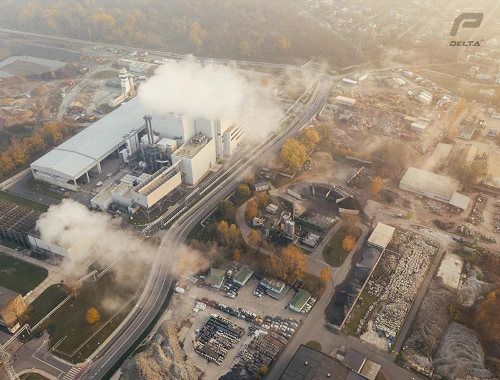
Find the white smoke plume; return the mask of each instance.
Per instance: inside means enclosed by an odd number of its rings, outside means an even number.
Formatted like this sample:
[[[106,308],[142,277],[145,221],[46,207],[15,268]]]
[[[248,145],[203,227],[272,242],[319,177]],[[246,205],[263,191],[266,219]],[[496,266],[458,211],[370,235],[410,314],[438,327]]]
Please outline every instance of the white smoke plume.
[[[43,240],[47,242],[69,248],[70,252],[70,259],[64,262],[64,270],[66,275],[80,278],[87,273],[89,263],[96,262],[100,267],[105,267],[127,254],[132,257],[143,262],[151,260],[155,253],[152,246],[143,242],[129,232],[119,229],[119,225],[106,213],[91,212],[84,206],[72,200],[64,199],[61,204],[50,207],[47,213],[42,214],[36,224]],[[128,271],[129,276],[134,271]]]
[[[216,64],[211,64],[204,67],[198,62],[191,58],[177,62],[168,62],[157,69],[154,76],[141,85],[138,96],[142,104],[150,110],[158,114],[177,113],[193,118],[219,119],[233,123],[246,119],[246,127],[249,132],[247,136],[258,141],[266,136],[272,131],[277,129],[283,117],[281,109],[274,104],[273,100],[275,96],[273,90],[248,82],[236,69]]]

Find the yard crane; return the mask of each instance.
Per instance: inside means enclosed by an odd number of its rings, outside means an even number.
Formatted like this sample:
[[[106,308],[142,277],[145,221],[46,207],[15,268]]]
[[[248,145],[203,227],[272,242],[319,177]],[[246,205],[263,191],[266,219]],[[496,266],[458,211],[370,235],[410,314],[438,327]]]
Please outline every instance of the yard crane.
[[[5,369],[6,369],[9,380],[18,380],[20,379],[16,372],[15,371],[10,360],[10,356],[3,348],[1,344],[0,346],[0,362],[4,364]]]

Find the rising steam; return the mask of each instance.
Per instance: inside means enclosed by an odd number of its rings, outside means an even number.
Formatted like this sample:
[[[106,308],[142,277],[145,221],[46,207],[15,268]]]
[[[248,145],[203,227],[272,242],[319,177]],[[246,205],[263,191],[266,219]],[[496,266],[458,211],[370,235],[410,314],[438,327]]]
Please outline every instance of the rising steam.
[[[138,97],[142,104],[151,111],[161,114],[174,113],[182,114],[194,118],[218,119],[232,123],[246,120],[245,125],[248,130],[253,132],[247,136],[257,139],[263,138],[278,127],[283,115],[282,111],[273,103],[274,92],[270,89],[257,86],[250,83],[236,70],[226,66],[211,64],[205,67],[191,58],[180,62],[170,62],[158,68],[153,77],[141,85]]]
[[[91,212],[84,206],[72,200],[64,199],[61,204],[50,207],[47,213],[42,214],[36,224],[43,240],[49,243],[69,248],[71,258],[63,263],[66,275],[80,277],[86,273],[88,265],[94,261],[102,267],[107,266],[127,254],[144,261],[148,261],[153,257],[154,252],[149,244],[145,244],[128,232],[119,229],[119,225],[106,213]]]

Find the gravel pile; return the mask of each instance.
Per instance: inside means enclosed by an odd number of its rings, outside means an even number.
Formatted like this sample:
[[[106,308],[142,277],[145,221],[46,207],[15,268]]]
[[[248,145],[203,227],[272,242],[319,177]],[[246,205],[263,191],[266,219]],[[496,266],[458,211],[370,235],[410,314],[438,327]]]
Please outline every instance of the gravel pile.
[[[466,378],[468,375],[482,379],[490,379],[494,376],[485,367],[484,356],[484,352],[477,335],[474,331],[458,323],[451,322],[442,337],[441,343],[436,355],[435,364],[435,372],[440,375],[451,380]]]
[[[121,367],[122,373],[119,380],[197,380],[202,378],[203,374],[199,369],[185,362],[185,354],[179,344],[176,327],[174,323],[166,321],[161,326],[148,345],[145,350],[134,356],[127,359]]]

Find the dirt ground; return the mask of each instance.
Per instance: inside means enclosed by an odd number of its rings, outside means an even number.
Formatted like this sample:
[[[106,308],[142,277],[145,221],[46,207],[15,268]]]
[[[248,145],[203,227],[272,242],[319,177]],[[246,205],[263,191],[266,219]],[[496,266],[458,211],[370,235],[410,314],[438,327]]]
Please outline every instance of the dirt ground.
[[[440,267],[438,271],[437,276],[442,278],[443,283],[453,289],[457,289],[459,285],[463,266],[463,261],[461,257],[447,251],[441,263]]]

